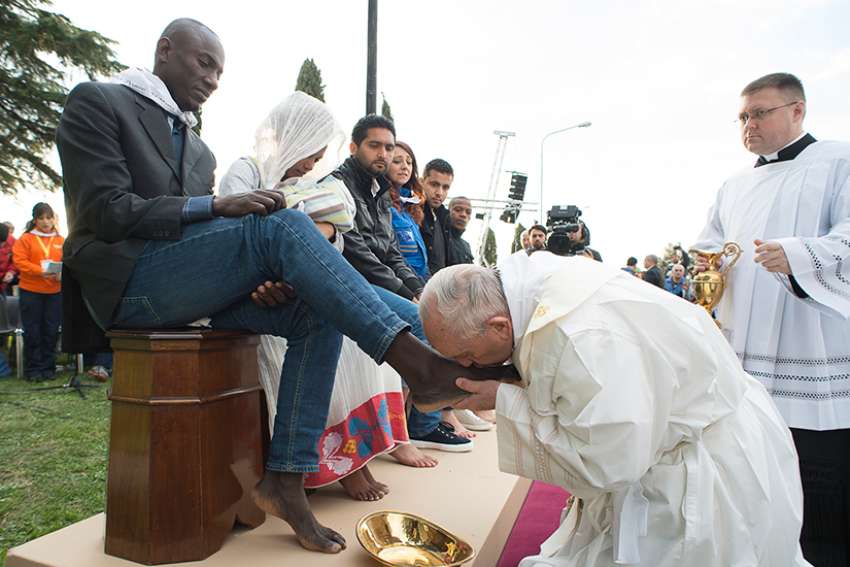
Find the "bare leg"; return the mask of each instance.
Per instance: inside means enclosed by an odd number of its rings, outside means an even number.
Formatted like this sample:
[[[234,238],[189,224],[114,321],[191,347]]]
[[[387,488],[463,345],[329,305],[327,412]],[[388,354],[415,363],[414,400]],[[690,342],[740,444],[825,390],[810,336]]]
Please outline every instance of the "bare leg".
[[[341,479],[339,481],[349,495],[355,500],[368,501],[375,501],[381,499],[386,493],[372,484],[368,478],[372,476],[367,474],[368,468],[364,467]]]
[[[452,410],[443,410],[441,419],[454,427],[454,433],[462,438],[473,439],[477,436],[475,433],[469,430],[461,423]]]
[[[345,539],[335,531],[319,524],[312,512],[304,491],[304,475],[300,473],[288,473],[272,471],[266,471],[264,478],[253,490],[254,501],[263,511],[284,520],[292,527],[299,542],[306,549],[328,553],[337,553],[346,547]]]

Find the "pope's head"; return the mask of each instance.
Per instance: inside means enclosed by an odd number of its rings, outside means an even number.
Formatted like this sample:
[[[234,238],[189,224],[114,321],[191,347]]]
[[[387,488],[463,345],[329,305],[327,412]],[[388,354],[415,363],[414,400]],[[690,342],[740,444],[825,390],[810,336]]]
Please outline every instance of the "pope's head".
[[[506,298],[497,271],[479,266],[465,264],[443,268],[429,280],[421,296],[419,310],[424,330],[431,345],[445,357],[453,359],[463,366],[489,366],[503,363],[510,358],[513,350],[513,328]]]
[[[805,96],[802,84],[798,78],[788,73],[774,73],[757,79],[746,86],[742,92],[739,114],[739,123],[743,145],[751,152],[758,155],[768,155],[778,151],[802,134],[802,125],[806,110]]]

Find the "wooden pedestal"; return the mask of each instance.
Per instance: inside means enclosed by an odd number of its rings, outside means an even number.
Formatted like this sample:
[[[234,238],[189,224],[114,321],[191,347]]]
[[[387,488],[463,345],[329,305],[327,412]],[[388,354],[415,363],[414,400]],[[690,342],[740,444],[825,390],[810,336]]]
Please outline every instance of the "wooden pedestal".
[[[261,387],[258,381],[257,351],[258,337],[241,333],[192,329],[187,331],[117,331],[109,334],[114,354],[114,377],[110,397],[112,404],[106,514],[105,553],[149,565],[206,559],[218,550],[237,520],[253,528],[264,522],[265,514],[254,505],[249,494],[263,474],[262,447]]]

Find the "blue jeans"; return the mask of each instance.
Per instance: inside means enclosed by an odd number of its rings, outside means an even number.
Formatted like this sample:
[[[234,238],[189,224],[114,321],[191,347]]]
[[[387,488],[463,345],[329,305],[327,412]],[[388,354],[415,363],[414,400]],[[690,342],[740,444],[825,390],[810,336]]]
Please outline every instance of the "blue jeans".
[[[62,298],[61,293],[47,294],[32,292],[21,289],[19,302],[21,321],[24,333],[25,367],[25,376],[32,377],[46,374],[51,375],[55,372],[57,339],[61,322],[62,304]]]
[[[411,333],[427,345],[427,340],[421,322],[416,304],[377,285],[373,285],[373,288],[381,299],[386,303],[388,307],[410,326]],[[410,437],[423,437],[434,431],[441,421],[441,411],[422,413],[413,406],[408,417],[407,429]]]
[[[211,315],[213,328],[236,329],[285,337],[289,343],[282,371],[272,443],[266,469],[287,472],[314,472],[318,470],[318,443],[325,426],[341,343],[341,332],[352,338],[365,353],[380,363],[394,337],[410,326],[392,312],[357,271],[324,238],[304,213],[285,209],[264,217],[221,218],[185,226],[180,241],[149,241],[137,262],[115,317],[114,326],[125,328],[177,327]],[[265,280],[289,282],[296,290],[298,299],[277,308],[259,308],[248,297],[255,287]]]

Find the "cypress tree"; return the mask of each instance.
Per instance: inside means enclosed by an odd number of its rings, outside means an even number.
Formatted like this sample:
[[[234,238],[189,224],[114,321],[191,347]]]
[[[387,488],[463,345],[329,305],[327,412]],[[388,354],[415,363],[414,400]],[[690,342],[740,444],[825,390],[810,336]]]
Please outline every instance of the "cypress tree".
[[[324,94],[324,86],[322,82],[321,72],[315,63],[312,58],[306,58],[302,64],[296,83],[295,90],[303,92],[314,97],[323,102],[325,101]]]

